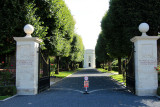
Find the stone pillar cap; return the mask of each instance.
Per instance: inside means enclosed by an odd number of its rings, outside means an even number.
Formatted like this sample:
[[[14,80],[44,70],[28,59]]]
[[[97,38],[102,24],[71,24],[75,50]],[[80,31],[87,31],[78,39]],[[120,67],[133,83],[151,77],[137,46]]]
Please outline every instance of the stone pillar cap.
[[[39,37],[26,37],[28,38],[24,37],[14,37],[14,40],[19,41],[33,41],[39,43],[40,43],[44,40],[37,38]]]
[[[31,34],[33,33],[34,29],[34,27],[32,25],[28,24],[27,23],[24,27],[24,31],[26,34],[25,38],[26,37],[32,37]]]
[[[143,33],[142,34],[141,36],[149,36],[145,33],[148,32],[149,28],[149,25],[148,24],[144,22],[145,23],[141,23],[139,26],[139,31]]]
[[[129,40],[132,42],[136,42],[138,40],[158,40],[160,37],[160,36],[136,36],[131,39]]]

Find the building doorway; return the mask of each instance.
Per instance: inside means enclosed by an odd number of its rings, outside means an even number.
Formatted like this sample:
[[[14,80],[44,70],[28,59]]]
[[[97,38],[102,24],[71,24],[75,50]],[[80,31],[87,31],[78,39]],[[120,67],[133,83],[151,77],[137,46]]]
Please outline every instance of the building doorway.
[[[89,63],[89,67],[91,67],[91,63]]]

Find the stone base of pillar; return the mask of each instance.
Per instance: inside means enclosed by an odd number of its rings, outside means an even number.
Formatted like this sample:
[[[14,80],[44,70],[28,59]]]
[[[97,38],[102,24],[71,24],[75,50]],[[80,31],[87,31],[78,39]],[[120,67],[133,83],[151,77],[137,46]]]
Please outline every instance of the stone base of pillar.
[[[142,88],[144,89],[136,89],[136,95],[141,96],[156,96],[157,90],[158,89],[146,89]]]
[[[17,94],[20,95],[34,95],[38,93],[37,88],[17,88]]]

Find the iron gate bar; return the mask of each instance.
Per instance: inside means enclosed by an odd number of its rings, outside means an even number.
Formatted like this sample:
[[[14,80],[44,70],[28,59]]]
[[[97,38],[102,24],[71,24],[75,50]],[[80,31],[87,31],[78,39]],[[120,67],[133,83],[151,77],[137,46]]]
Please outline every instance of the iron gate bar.
[[[134,52],[134,44],[133,47],[133,51],[132,52],[129,60],[126,68],[126,85],[127,89],[128,89],[133,93],[135,94],[135,67],[134,54],[135,50]]]
[[[40,93],[40,92],[45,90],[49,88],[50,88],[50,59],[48,60],[48,64],[47,61],[48,57],[49,59],[48,52],[47,54],[44,50],[43,52],[39,46],[39,50],[38,54],[39,52],[38,65],[38,93]]]

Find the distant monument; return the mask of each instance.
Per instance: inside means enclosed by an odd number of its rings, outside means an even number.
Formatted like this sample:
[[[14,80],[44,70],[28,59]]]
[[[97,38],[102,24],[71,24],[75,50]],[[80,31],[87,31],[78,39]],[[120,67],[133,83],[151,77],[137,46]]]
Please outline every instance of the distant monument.
[[[83,67],[86,68],[95,68],[95,50],[90,49],[86,49],[88,50],[85,50],[84,57],[84,63]]]

